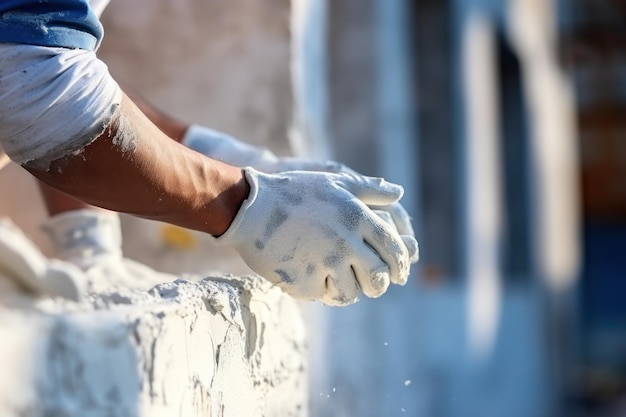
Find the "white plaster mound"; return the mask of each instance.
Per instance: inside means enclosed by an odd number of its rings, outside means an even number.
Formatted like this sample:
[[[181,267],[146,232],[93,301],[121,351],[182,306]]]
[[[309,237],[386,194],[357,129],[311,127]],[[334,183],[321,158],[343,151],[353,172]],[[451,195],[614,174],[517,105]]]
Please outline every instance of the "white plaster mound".
[[[217,276],[197,282],[181,280],[158,285],[149,291],[125,290],[90,295],[80,302],[46,299],[14,298],[0,301],[0,365],[0,416],[62,416],[66,417],[115,416],[169,416],[201,417],[307,416],[307,407],[304,329],[297,303],[259,278],[247,277]]]

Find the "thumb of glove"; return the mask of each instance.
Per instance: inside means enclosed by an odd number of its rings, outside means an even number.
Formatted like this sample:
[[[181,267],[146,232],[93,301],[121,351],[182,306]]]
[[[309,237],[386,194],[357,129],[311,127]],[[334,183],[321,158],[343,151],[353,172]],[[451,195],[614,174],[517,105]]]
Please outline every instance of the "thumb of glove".
[[[352,194],[360,201],[367,205],[379,205],[379,206],[392,204],[400,200],[404,192],[403,186],[388,182],[382,178],[371,177],[367,177],[356,174],[343,174],[342,177],[338,182],[340,186]]]

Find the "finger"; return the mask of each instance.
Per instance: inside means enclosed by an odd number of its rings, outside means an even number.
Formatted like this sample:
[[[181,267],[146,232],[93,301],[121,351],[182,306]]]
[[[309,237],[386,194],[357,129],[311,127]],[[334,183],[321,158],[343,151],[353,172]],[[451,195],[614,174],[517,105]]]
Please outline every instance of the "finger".
[[[330,275],[326,277],[325,285],[326,287],[325,293],[321,299],[325,304],[333,306],[346,306],[354,303],[358,301],[359,289],[356,279],[352,270],[348,267],[335,271],[335,275]]]
[[[369,207],[377,212],[382,211],[388,212],[392,219],[400,235],[409,235],[414,237],[415,235],[412,225],[411,217],[401,204],[398,202],[385,206],[374,206]]]
[[[370,177],[346,174],[338,174],[337,183],[343,188],[352,194],[366,205],[386,205],[394,203],[402,197],[404,191],[402,186],[388,182],[382,178]]]
[[[365,243],[363,244],[367,246],[357,261],[352,263],[352,269],[360,287],[364,295],[370,298],[376,298],[385,293],[389,286],[390,282],[390,277],[389,268],[385,262]]]
[[[419,246],[417,240],[413,236],[405,235],[400,235],[407,249],[409,256],[409,262],[412,264],[416,263],[419,259]]]
[[[377,209],[373,209],[373,207],[370,207],[375,214],[386,223],[391,226],[395,228],[395,224],[390,213],[388,211]]]
[[[390,279],[393,284],[404,285],[408,278],[410,265],[409,254],[408,250],[402,238],[397,232],[394,227],[390,226],[373,214],[370,219],[370,224],[367,224],[363,232],[364,241],[368,244],[389,267]]]
[[[412,264],[417,262],[419,258],[419,249],[418,244],[415,238],[411,235],[406,235],[399,232],[399,233],[408,252],[409,262]],[[397,225],[392,219],[392,215],[388,211],[382,210],[372,210],[375,214],[383,220],[389,225],[395,228]],[[390,206],[384,206],[387,207],[392,207]]]

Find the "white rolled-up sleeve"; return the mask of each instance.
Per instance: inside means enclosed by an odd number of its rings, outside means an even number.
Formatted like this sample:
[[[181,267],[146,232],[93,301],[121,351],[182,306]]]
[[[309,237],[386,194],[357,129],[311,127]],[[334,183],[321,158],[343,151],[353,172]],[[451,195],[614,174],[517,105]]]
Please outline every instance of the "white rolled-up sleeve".
[[[122,95],[121,89],[109,74],[107,66],[92,52],[78,49],[54,48],[29,45],[0,44],[0,145],[12,160],[20,164],[35,161],[39,167],[46,167],[51,162],[79,151],[100,135],[109,124],[119,107]]]

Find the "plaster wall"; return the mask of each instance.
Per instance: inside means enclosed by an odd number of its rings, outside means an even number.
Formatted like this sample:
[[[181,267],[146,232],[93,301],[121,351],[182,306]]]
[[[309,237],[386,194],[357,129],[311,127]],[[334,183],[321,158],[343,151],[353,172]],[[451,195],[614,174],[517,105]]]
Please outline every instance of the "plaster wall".
[[[217,276],[198,282],[180,280],[159,285],[148,292],[130,289],[94,294],[79,302],[44,299],[34,300],[24,297],[0,297],[0,332],[4,335],[0,357],[3,367],[0,377],[0,415],[8,417],[61,415],[66,416],[217,416],[306,416],[305,340],[298,308],[293,300],[259,278],[240,278]]]

